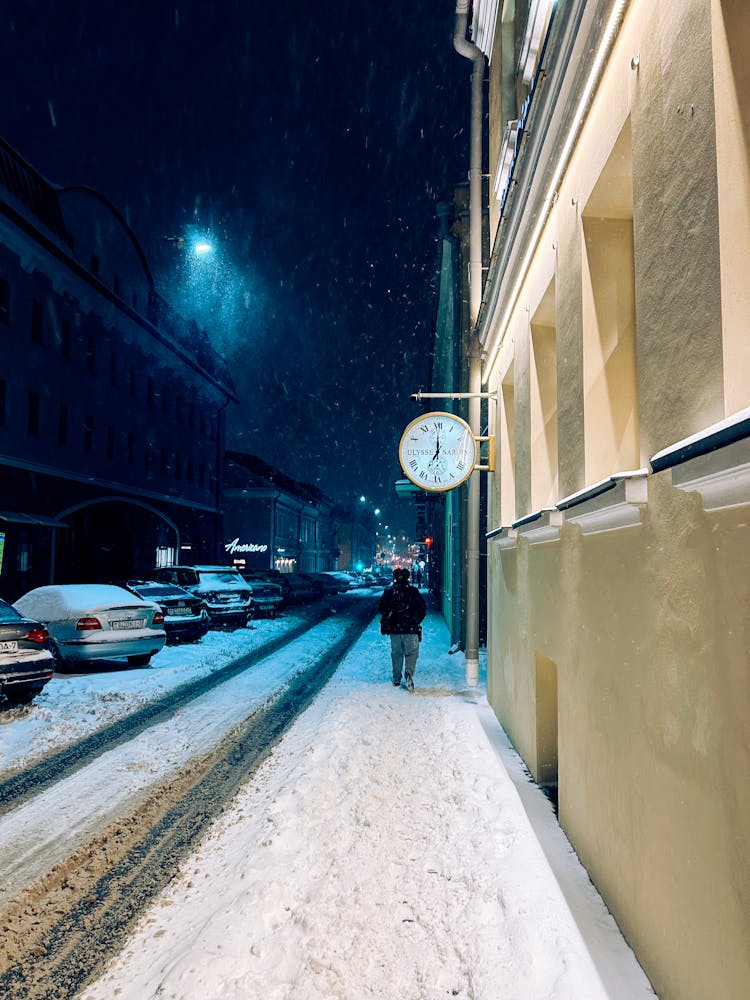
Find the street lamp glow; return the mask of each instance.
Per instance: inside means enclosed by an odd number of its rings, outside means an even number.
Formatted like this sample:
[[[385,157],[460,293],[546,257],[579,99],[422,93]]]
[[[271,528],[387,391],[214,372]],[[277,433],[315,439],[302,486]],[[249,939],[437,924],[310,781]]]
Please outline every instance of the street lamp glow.
[[[359,498],[362,503],[366,502],[366,497],[363,495]]]
[[[380,508],[375,508],[374,513],[376,516],[380,514]]]
[[[213,252],[213,245],[207,242],[197,242],[194,246],[194,253],[198,256],[205,256]]]

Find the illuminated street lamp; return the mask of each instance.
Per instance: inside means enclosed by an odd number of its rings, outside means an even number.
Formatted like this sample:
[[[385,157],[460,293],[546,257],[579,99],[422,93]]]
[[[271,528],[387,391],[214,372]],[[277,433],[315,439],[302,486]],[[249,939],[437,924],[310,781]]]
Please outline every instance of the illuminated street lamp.
[[[162,237],[163,242],[172,244],[179,250],[184,250],[188,245],[195,257],[204,258],[212,254],[215,250],[215,246],[204,235],[198,236],[192,236],[178,235],[176,236],[168,236]]]

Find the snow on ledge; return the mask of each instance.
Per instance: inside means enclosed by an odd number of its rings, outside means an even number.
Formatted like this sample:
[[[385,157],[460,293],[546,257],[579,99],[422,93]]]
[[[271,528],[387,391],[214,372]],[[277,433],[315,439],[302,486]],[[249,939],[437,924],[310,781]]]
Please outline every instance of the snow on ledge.
[[[697,433],[673,444],[655,454],[650,461],[652,471],[658,472],[746,438],[750,436],[750,407],[743,409]]]
[[[689,492],[698,492],[701,496],[704,510],[711,511],[750,504],[750,408],[746,408],[698,433],[662,450],[651,459],[651,467],[656,472],[671,470],[673,487]]]
[[[648,502],[648,470],[644,469],[618,473],[560,501],[558,508],[564,512],[565,521],[579,525],[583,534],[591,534],[628,527],[641,523],[642,507]]]
[[[514,523],[513,527],[519,537],[524,537],[531,545],[559,539],[563,516],[557,507],[552,508],[544,508]]]

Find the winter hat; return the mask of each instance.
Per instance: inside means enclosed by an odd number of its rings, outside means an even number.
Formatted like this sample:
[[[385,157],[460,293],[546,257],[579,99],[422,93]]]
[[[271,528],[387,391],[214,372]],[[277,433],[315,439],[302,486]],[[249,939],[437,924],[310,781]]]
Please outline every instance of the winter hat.
[[[404,581],[408,581],[410,576],[408,569],[401,567],[403,568],[398,568],[393,571],[394,580],[395,582]]]

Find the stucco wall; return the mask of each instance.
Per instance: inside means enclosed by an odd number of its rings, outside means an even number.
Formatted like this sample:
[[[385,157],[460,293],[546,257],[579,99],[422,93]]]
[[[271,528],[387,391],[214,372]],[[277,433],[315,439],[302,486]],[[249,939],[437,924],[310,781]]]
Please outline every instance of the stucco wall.
[[[563,525],[561,541],[492,551],[491,703],[534,775],[540,777],[537,756],[535,661],[540,652],[558,666],[559,817],[580,856],[638,954],[662,999],[701,1000],[711,996],[740,999],[750,980],[750,886],[747,857],[750,834],[750,802],[745,794],[750,763],[747,734],[750,682],[747,663],[750,646],[750,515],[747,507],[704,514],[698,495],[672,489],[667,472],[651,479],[649,500],[640,526],[586,536],[575,525]]]
[[[648,477],[648,500],[639,525],[583,536],[578,526],[564,521],[559,540],[532,545],[524,538],[489,543],[488,699],[536,778],[545,779],[554,749],[549,732],[538,729],[556,695],[560,820],[663,1000],[740,1000],[750,980],[750,806],[745,791],[750,770],[750,505],[706,512],[699,495],[676,489],[665,471]],[[486,344],[494,363],[487,386],[499,391],[499,453],[491,529],[535,510],[530,321],[554,275],[557,380],[558,500],[616,472],[646,465],[655,452],[750,404],[750,341],[747,331],[750,261],[750,93],[739,93],[748,76],[738,56],[750,43],[750,8],[736,0],[631,0],[599,87],[527,267],[505,329],[488,324],[504,341]],[[503,396],[503,382],[514,387],[511,408]],[[515,484],[513,508],[503,478]],[[593,272],[590,256],[605,242]]]

